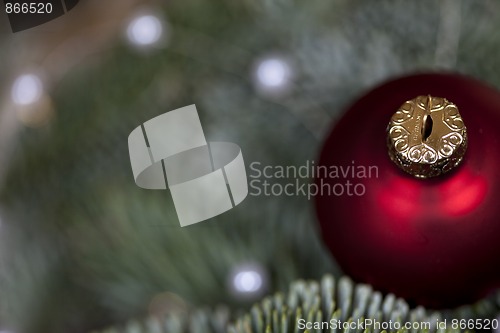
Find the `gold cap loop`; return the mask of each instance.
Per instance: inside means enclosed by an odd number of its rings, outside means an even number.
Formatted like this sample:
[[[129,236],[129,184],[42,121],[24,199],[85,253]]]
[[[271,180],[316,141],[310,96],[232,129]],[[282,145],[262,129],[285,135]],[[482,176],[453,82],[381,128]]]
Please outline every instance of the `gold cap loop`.
[[[387,130],[387,141],[390,159],[401,169],[418,178],[428,178],[441,175],[457,167],[462,160],[467,148],[467,131],[457,106],[444,98],[427,96],[419,96],[411,100],[405,102],[392,117]]]

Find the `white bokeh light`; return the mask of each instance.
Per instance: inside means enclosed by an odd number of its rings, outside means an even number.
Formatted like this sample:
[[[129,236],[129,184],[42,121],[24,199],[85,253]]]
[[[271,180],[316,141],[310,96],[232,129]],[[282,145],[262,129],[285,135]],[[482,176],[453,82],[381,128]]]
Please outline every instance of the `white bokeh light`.
[[[127,29],[127,36],[130,42],[136,45],[141,46],[146,46],[154,44],[160,41],[163,34],[164,30],[163,24],[159,18],[153,15],[144,15],[137,17],[130,22]]]
[[[42,83],[40,79],[37,75],[33,74],[25,74],[18,77],[13,84],[11,93],[12,99],[16,104],[21,105],[28,105],[33,104],[40,100],[42,96],[43,92],[43,88]]]
[[[269,58],[265,59],[258,63],[256,70],[256,78],[259,84],[262,88],[275,89],[284,88],[288,85],[290,78],[291,74],[290,67],[287,62],[281,59],[277,58]]]
[[[267,289],[267,275],[265,269],[260,264],[254,263],[245,263],[237,265],[233,268],[228,280],[229,288],[236,299],[246,300],[253,300],[263,295]]]
[[[233,281],[235,289],[240,292],[245,293],[252,293],[258,291],[262,286],[263,280],[262,282],[262,277],[259,272],[255,271],[247,270],[249,271],[243,271],[236,274]]]

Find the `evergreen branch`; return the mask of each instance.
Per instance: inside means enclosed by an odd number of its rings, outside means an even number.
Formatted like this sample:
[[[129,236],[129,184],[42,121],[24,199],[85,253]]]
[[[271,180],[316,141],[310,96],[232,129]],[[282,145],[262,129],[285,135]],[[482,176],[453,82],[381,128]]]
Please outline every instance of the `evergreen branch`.
[[[452,330],[450,320],[455,319],[485,318],[494,316],[499,307],[499,299],[494,297],[480,301],[474,305],[461,307],[455,310],[435,311],[429,311],[421,307],[413,309],[402,299],[395,297],[392,293],[384,296],[379,292],[364,284],[355,284],[348,277],[343,277],[337,280],[328,274],[319,283],[315,281],[299,281],[292,284],[290,292],[286,295],[278,293],[274,296],[264,299],[260,304],[254,305],[249,314],[242,317],[228,327],[228,333],[273,333],[302,332],[299,326],[299,320],[303,319],[308,322],[334,321],[351,322],[368,319],[381,323],[392,321],[400,323],[402,328],[407,323],[430,323],[430,329],[397,330],[397,332],[460,332],[460,329]],[[315,330],[319,332],[354,332],[377,333],[383,330],[374,326],[365,326],[358,329],[351,329],[347,328]],[[442,322],[447,319],[447,330],[436,328],[437,321]]]
[[[298,324],[300,319],[310,322],[337,320],[344,322],[355,322],[359,320],[369,319],[381,323],[387,322],[400,323],[402,327],[407,323],[430,323],[430,328],[406,330],[401,328],[397,333],[458,332],[463,330],[451,328],[451,319],[493,318],[500,308],[500,299],[498,295],[487,298],[473,305],[462,307],[454,310],[432,311],[419,307],[412,309],[403,299],[397,298],[392,294],[385,295],[364,284],[356,284],[345,276],[337,280],[329,274],[319,281],[298,281],[293,283],[288,293],[278,293],[253,306],[249,312],[228,325],[230,316],[227,308],[220,308],[213,312],[206,310],[199,310],[190,314],[170,315],[162,320],[151,318],[142,323],[135,321],[130,323],[123,329],[115,328],[96,333],[222,333],[275,333],[310,332],[302,330]],[[357,329],[319,329],[314,332],[351,332],[377,333],[385,331],[374,326],[366,327]],[[435,323],[447,320],[447,329],[437,328]]]

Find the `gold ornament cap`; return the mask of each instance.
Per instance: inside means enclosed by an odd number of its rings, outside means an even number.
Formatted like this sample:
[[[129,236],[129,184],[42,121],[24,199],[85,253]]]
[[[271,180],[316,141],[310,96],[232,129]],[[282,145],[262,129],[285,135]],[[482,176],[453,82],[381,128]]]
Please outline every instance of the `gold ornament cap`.
[[[439,176],[448,172],[460,164],[467,149],[467,131],[457,106],[445,98],[428,96],[420,96],[405,102],[393,115],[387,129],[387,141],[390,159],[401,169],[418,178],[427,178]]]

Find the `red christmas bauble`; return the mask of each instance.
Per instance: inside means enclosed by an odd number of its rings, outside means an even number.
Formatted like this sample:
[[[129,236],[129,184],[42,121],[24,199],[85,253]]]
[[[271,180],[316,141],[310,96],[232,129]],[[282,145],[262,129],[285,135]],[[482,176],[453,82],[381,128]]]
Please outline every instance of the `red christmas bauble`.
[[[316,207],[324,241],[343,270],[357,281],[367,283],[384,292],[391,292],[413,303],[435,308],[451,307],[475,301],[500,285],[500,178],[497,174],[500,164],[500,93],[475,79],[453,74],[419,74],[398,79],[384,84],[371,91],[353,104],[336,125],[326,140],[320,156],[319,166],[337,170],[339,177],[322,175],[316,178],[316,184],[324,189],[316,198]],[[400,170],[388,157],[386,130],[391,117],[405,101],[427,94],[445,98],[457,105],[467,128],[468,148],[461,165],[448,174],[429,179],[418,179]],[[344,192],[338,185],[336,191],[326,191],[340,183],[344,185]],[[347,180],[351,183],[349,192],[345,187]]]

